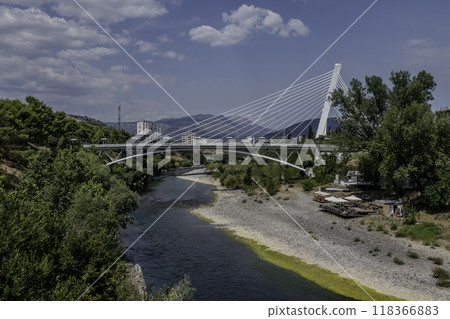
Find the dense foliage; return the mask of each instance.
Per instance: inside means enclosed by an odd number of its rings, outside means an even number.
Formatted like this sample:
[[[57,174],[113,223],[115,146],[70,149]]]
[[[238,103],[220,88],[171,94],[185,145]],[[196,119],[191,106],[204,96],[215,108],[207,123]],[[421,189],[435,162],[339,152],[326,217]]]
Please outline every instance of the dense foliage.
[[[132,136],[124,130],[120,130],[104,125],[91,125],[86,122],[78,122],[72,118],[67,116],[64,112],[53,112],[51,108],[47,106],[42,102],[32,97],[26,97],[26,103],[16,100],[0,99],[0,160],[6,159],[25,167],[31,154],[30,149],[34,148],[45,147],[53,149],[60,149],[68,146],[72,141],[81,142],[99,143],[102,138],[107,138],[110,143],[124,142]]]
[[[61,150],[54,159],[47,151],[39,151],[32,159],[18,188],[14,191],[6,192],[0,188],[0,260],[0,300],[74,300],[121,254],[121,248],[117,245],[119,224],[124,224],[126,215],[137,206],[137,195],[129,189],[124,181],[101,163],[96,155],[83,151]],[[121,262],[110,270],[86,295],[84,299],[95,300],[113,300],[133,298],[133,289],[126,279],[125,265]]]
[[[401,193],[408,188],[416,189],[424,193],[424,202],[432,209],[442,209],[449,206],[450,200],[450,192],[449,188],[450,172],[449,168],[450,158],[450,118],[442,114],[432,112],[430,102],[433,98],[432,94],[436,85],[432,76],[424,71],[413,77],[408,71],[392,72],[390,79],[391,88],[384,84],[381,78],[374,76],[366,78],[364,86],[359,80],[353,80],[347,93],[339,90],[334,93],[332,99],[334,106],[338,106],[342,114],[340,122],[343,129],[341,134],[336,135],[336,141],[348,150],[364,152],[359,161],[359,170],[363,173],[365,178],[377,185],[382,177],[384,187]]]
[[[0,300],[75,300],[84,293],[82,300],[142,300],[129,275],[130,265],[122,258],[98,281],[88,290],[90,285],[122,255],[122,248],[119,244],[119,229],[126,226],[128,219],[127,214],[137,206],[137,195],[134,191],[143,185],[144,175],[125,166],[106,167],[96,152],[84,151],[78,144],[83,142],[98,143],[105,137],[111,144],[124,142],[131,137],[127,132],[109,127],[96,120],[78,116],[68,116],[62,112],[54,112],[43,103],[30,96],[25,101],[0,99],[0,296]],[[190,285],[190,279],[186,277],[172,288],[164,286],[152,299],[177,300],[191,299],[195,291]],[[192,153],[186,155],[187,159],[175,159],[170,162],[174,167],[192,164]]]

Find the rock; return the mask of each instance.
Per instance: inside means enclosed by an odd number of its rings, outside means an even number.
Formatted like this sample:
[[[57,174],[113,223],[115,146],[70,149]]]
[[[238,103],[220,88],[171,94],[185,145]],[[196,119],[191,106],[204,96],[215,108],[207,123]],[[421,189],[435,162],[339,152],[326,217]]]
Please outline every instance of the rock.
[[[132,285],[136,288],[139,294],[140,300],[147,300],[148,295],[147,294],[147,289],[145,281],[142,270],[139,264],[134,264],[136,265],[131,266],[129,272],[130,277]]]

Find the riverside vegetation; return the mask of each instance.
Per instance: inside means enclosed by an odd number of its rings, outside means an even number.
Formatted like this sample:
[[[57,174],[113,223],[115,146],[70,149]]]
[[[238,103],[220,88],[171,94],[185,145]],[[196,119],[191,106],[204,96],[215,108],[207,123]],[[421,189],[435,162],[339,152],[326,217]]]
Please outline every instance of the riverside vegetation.
[[[307,178],[301,173],[292,168],[273,163],[259,168],[253,161],[248,165],[229,166],[223,163],[208,166],[213,176],[219,179],[222,185],[231,188],[242,188],[250,197],[260,191],[252,179],[256,179],[272,196],[278,192],[283,184],[291,186],[298,182],[306,192],[320,185],[326,185],[332,182],[335,174],[345,175],[349,169],[362,172],[364,179],[374,184],[367,190],[376,190],[380,197],[404,197],[410,216],[401,223],[389,219],[382,225],[369,225],[367,231],[376,230],[385,234],[391,229],[397,237],[406,237],[420,241],[431,248],[439,246],[438,239],[450,250],[450,229],[449,219],[450,199],[450,117],[441,112],[432,113],[430,104],[436,84],[432,76],[424,70],[413,77],[408,71],[392,72],[390,79],[391,85],[387,86],[379,76],[365,77],[365,84],[355,79],[351,81],[348,92],[338,90],[333,93],[331,100],[334,106],[339,107],[342,116],[339,120],[341,128],[327,135],[328,143],[337,145],[346,153],[342,162],[337,162],[335,154],[325,155],[326,165],[313,167],[315,178]],[[440,277],[436,285],[445,287],[450,285],[450,281],[444,277]],[[403,264],[402,260],[395,258],[394,263]],[[304,163],[305,167],[312,166],[312,162]],[[290,156],[289,160],[292,164],[296,158]],[[381,179],[383,186],[378,186]],[[310,129],[309,136],[313,135]]]
[[[122,166],[106,167],[94,152],[83,150],[79,145],[70,145],[70,139],[95,143],[105,136],[110,143],[124,142],[131,136],[126,132],[95,123],[78,122],[61,112],[54,112],[42,102],[27,96],[26,103],[16,100],[0,99],[0,239],[0,300],[76,300],[121,254],[123,249],[119,244],[119,227],[125,227],[130,220],[127,216],[138,205],[138,196],[136,192],[144,182],[144,174]],[[141,299],[135,286],[131,284],[128,274],[129,265],[121,259],[83,296],[83,300],[137,300]],[[166,287],[155,289],[150,299],[161,300],[176,300],[191,299],[194,291],[187,276],[172,288]]]

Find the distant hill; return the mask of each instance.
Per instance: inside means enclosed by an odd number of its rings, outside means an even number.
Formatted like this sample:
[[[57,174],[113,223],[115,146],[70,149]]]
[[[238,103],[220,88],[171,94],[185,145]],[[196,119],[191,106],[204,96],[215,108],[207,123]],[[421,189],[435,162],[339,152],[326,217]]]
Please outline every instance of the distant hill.
[[[133,135],[136,135],[137,131],[137,122],[122,122],[120,128],[123,129],[129,133]],[[106,125],[119,129],[119,124],[116,122],[105,122]]]
[[[290,131],[292,137],[296,137],[300,135],[308,135],[309,126],[311,126],[314,133],[316,133],[320,120],[319,118],[315,118],[317,119],[309,120],[297,123],[283,129],[270,132],[264,136],[267,138],[280,138],[288,135]],[[327,130],[337,131],[335,130],[340,127],[340,126],[335,118],[329,118],[327,122]]]
[[[193,116],[194,119],[201,124],[200,128],[197,127],[190,117],[173,118],[163,119],[155,121],[161,128],[163,134],[170,135],[176,132],[183,132],[187,128],[192,131],[198,136],[206,138],[222,138],[226,136],[239,137],[246,137],[255,134],[262,136],[270,132],[270,129],[255,125],[252,126],[252,122],[250,120],[237,116],[229,117],[221,115],[217,116],[209,114],[198,114]],[[137,128],[137,122],[122,122],[121,127],[133,135],[136,134]],[[118,128],[118,123],[107,122],[106,124],[113,127]]]

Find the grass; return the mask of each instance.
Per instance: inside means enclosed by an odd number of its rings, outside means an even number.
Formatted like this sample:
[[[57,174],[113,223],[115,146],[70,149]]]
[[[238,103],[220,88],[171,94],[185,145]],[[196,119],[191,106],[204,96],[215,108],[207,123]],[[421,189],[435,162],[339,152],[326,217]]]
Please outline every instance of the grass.
[[[367,231],[371,232],[372,231],[373,231],[372,227],[370,225],[367,227]]]
[[[201,220],[210,224],[214,224],[215,222],[214,220],[203,216],[203,215],[197,213],[191,212],[192,214]]]
[[[421,257],[418,254],[412,251],[408,250],[407,255],[410,258],[414,259],[418,259]]]
[[[247,199],[243,199],[242,202],[242,203],[246,203],[247,201]]]
[[[351,226],[347,226],[346,229],[350,231],[352,229]]]
[[[394,257],[393,262],[398,265],[404,265],[404,261],[396,257]]]
[[[216,192],[212,191],[211,190],[210,195],[212,199],[211,204],[213,204],[217,202],[218,198],[218,194]]]
[[[315,265],[308,264],[297,258],[279,253],[271,250],[267,247],[259,244],[254,240],[245,238],[237,235],[232,231],[228,229],[222,229],[228,234],[240,242],[243,243],[253,250],[260,258],[278,266],[292,271],[305,278],[314,282],[324,288],[347,297],[359,300],[372,300],[354,281],[348,278],[344,278],[328,270]],[[404,300],[393,296],[380,293],[369,287],[363,286],[366,291],[376,300],[384,301]]]
[[[437,239],[438,239],[441,233],[441,228],[434,223],[430,222],[424,222],[419,224],[411,225],[406,226],[396,232],[396,237],[409,237],[414,240],[420,240],[426,243],[432,242]]]
[[[354,242],[357,242],[355,243],[360,242],[361,242],[360,238],[356,237],[355,239],[354,237]]]
[[[433,261],[434,264],[438,265],[442,265],[443,263],[443,259],[439,257],[432,257],[430,256],[426,259],[432,261]]]

